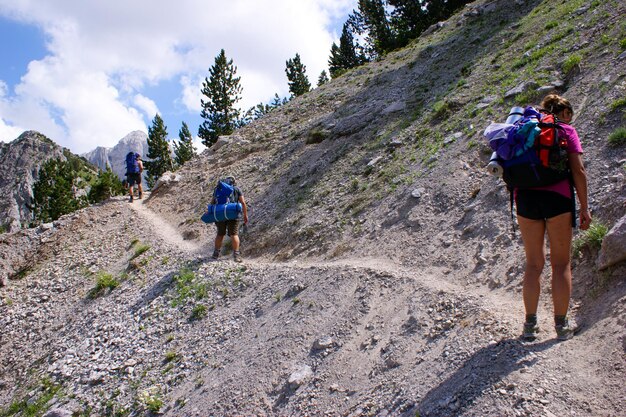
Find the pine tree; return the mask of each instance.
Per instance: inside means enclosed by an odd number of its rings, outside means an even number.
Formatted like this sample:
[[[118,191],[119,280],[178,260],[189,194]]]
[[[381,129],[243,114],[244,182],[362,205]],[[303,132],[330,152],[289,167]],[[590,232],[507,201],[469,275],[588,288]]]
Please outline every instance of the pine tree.
[[[203,82],[202,94],[207,98],[201,100],[202,109],[201,116],[205,121],[199,127],[198,135],[205,146],[211,147],[221,135],[230,135],[240,124],[240,110],[234,107],[241,98],[242,87],[240,85],[240,77],[236,77],[237,68],[233,64],[232,59],[228,61],[224,49],[216,56],[214,65],[209,69],[210,77]]]
[[[112,196],[124,194],[125,190],[118,176],[112,171],[110,166],[107,165],[106,170],[101,170],[98,174],[96,181],[92,186],[88,194],[88,199],[90,203],[97,203],[106,200]]]
[[[274,97],[271,103],[270,104],[271,107],[274,108],[281,106],[289,102],[288,98],[284,97],[282,99],[277,95],[279,94],[275,93]]]
[[[72,165],[68,161],[64,161],[60,159],[53,159],[44,163],[39,171],[37,181],[33,184],[34,204],[34,213],[36,219],[42,222],[54,221],[63,215],[74,211],[87,205],[87,201],[83,198],[75,196],[75,183],[78,177],[78,173],[72,169]]]
[[[393,7],[391,14],[391,23],[398,34],[398,43],[403,46],[407,44],[410,40],[418,37],[430,24],[427,15],[425,0],[387,0],[388,4]]]
[[[306,74],[306,67],[302,63],[299,55],[297,52],[293,59],[289,59],[286,63],[286,67],[285,71],[288,79],[289,90],[294,96],[300,96],[310,91],[311,85]]]
[[[329,80],[326,70],[322,70],[318,79],[317,85],[318,87],[323,85],[330,81]]]
[[[346,22],[343,26],[339,47],[334,42],[331,48],[331,55],[329,59],[329,68],[331,76],[334,77],[338,76],[346,70],[361,65],[368,61],[362,48],[358,43],[354,41],[354,31],[353,24],[355,23]]]
[[[349,23],[360,30],[367,33],[366,40],[371,57],[375,58],[397,48],[397,39],[392,29],[382,0],[359,0],[359,4],[358,11],[349,17]]]
[[[245,113],[244,118],[247,124],[253,121],[262,117],[271,111],[274,108],[269,104],[265,104],[261,102],[256,105],[252,107]]]
[[[173,171],[173,163],[171,155],[171,151],[167,139],[167,129],[160,115],[156,114],[152,122],[152,126],[148,128],[148,152],[147,156],[150,160],[144,161],[144,166],[147,172],[146,178],[149,188],[153,187],[160,176],[167,171]]]
[[[423,31],[436,22],[448,19],[455,11],[471,1],[472,0],[387,0],[388,5],[392,6],[391,19],[391,24],[397,34],[398,46],[404,46],[412,39],[417,38]]]
[[[195,148],[193,144],[193,138],[190,132],[187,124],[183,120],[181,129],[179,131],[179,143],[174,142],[173,144],[175,157],[175,161],[178,166],[182,166],[186,162],[192,159],[195,155]]]

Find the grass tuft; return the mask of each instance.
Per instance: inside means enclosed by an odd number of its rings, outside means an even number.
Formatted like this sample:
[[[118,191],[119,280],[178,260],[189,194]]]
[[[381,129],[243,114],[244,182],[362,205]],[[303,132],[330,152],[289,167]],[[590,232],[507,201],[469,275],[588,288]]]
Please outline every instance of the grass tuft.
[[[625,127],[622,127],[618,128],[614,131],[608,136],[608,143],[612,146],[621,146],[626,145],[626,129]]]
[[[103,271],[99,271],[96,276],[96,284],[94,288],[89,292],[88,296],[93,299],[99,296],[104,294],[107,289],[111,291],[118,287],[121,283],[111,274]]]
[[[581,256],[583,248],[587,248],[595,250],[600,248],[603,240],[608,231],[608,227],[601,223],[593,223],[588,230],[582,232],[573,242],[573,253],[575,257]]]

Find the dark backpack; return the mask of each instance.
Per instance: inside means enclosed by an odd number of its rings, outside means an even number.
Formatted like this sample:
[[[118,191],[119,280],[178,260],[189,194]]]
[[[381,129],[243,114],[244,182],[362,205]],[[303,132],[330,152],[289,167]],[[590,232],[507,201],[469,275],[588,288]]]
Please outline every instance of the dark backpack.
[[[141,172],[140,171],[139,166],[137,158],[139,157],[139,154],[134,152],[129,152],[126,156],[125,163],[126,161],[126,170],[128,174],[132,174]]]
[[[567,142],[566,138],[561,134],[562,129],[554,115],[540,112],[531,107],[527,107],[524,111],[523,117],[512,125],[506,125],[500,133],[490,137],[490,145],[498,156],[498,161],[503,169],[503,179],[509,188],[523,188],[540,187],[554,184],[569,177]]]
[[[217,204],[238,203],[238,193],[234,185],[233,186],[231,181],[227,178],[227,179],[220,180],[214,190],[213,197]]]

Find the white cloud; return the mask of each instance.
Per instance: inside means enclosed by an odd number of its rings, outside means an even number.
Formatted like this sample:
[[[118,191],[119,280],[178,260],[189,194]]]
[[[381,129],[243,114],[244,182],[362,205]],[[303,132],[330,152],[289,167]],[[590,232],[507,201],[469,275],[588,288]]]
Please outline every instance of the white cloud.
[[[320,72],[326,68],[330,47],[337,34],[331,25],[343,20],[356,5],[356,0],[277,0],[262,2],[247,0],[181,0],[157,5],[151,0],[92,2],[79,2],[72,0],[38,0],[28,1],[0,0],[0,15],[40,26],[46,35],[49,55],[38,61],[32,61],[12,97],[5,92],[0,103],[0,125],[5,130],[12,126],[24,126],[41,131],[59,143],[79,153],[92,149],[97,145],[111,146],[133,129],[144,130],[158,109],[163,110],[173,103],[161,103],[144,90],[148,87],[157,88],[159,83],[180,80],[180,94],[175,100],[193,114],[200,112],[201,84],[220,49],[224,48],[229,59],[233,59],[244,87],[241,108],[246,109],[261,101],[269,101],[276,92],[282,96],[289,95],[284,62],[299,52],[311,82],[315,85]]]
[[[158,107],[154,101],[140,94],[136,94],[134,98],[133,103],[143,111],[147,118],[154,118],[157,113],[159,113]]]

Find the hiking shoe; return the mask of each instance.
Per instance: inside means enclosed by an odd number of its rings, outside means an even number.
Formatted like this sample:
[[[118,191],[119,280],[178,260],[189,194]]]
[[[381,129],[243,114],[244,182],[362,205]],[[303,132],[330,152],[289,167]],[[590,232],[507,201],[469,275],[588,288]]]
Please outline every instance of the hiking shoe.
[[[138,199],[142,199],[142,192],[140,192],[138,196]]]
[[[220,251],[218,250],[214,250],[213,255],[212,253],[212,258],[214,259],[218,259],[220,255]]]
[[[233,254],[233,260],[238,263],[244,262],[243,261],[241,257],[240,252],[236,251]]]
[[[575,322],[566,319],[565,325],[555,325],[555,329],[557,336],[557,340],[562,341],[568,340],[572,338],[578,329],[578,328]]]
[[[524,324],[522,338],[525,340],[531,341],[535,340],[539,331],[538,323],[534,322],[525,322]]]
[[[133,196],[130,196],[129,201],[131,204],[133,202],[134,198]]]

